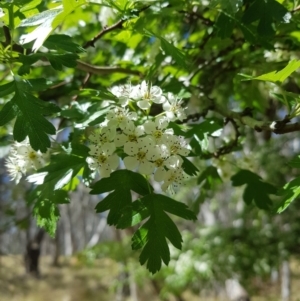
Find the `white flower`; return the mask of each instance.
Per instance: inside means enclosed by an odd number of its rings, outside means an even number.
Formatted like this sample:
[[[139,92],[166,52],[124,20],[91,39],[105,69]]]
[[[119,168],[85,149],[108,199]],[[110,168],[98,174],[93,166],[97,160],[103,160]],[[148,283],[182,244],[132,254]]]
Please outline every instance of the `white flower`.
[[[20,143],[22,144],[16,144],[18,145],[17,147],[15,156],[26,162],[26,169],[28,170],[32,168],[36,170],[44,166],[45,162],[46,158],[47,160],[48,154],[44,154],[39,151],[35,151],[29,144],[25,143],[24,144]]]
[[[133,142],[137,143],[138,142],[138,138],[144,134],[144,130],[142,126],[138,126],[136,127],[133,122],[128,122],[124,128],[123,129],[122,133],[117,133],[116,137],[115,138],[115,143],[117,147],[123,146],[127,143],[129,142]]]
[[[89,140],[93,143],[99,145],[107,143],[113,141],[115,137],[116,133],[116,128],[112,126],[101,126],[101,127],[94,130],[89,136]]]
[[[126,109],[117,107],[107,113],[106,118],[108,121],[107,125],[115,128],[120,127],[118,128],[124,129],[128,123],[132,121],[137,119],[137,114],[134,112],[130,112]]]
[[[167,118],[171,121],[175,121],[177,119],[181,121],[185,119],[187,117],[182,106],[183,102],[182,99],[178,99],[177,96],[173,95],[172,93],[168,93],[167,96],[167,101],[163,104],[163,108],[166,112],[166,114]]]
[[[15,183],[18,184],[24,173],[25,176],[26,172],[26,167],[25,169],[26,162],[23,160],[19,160],[15,157],[8,157],[5,161],[5,165],[7,169],[9,175],[11,179],[11,180],[15,180]]]
[[[114,86],[111,90],[112,94],[119,98],[119,104],[122,106],[127,106],[131,98],[133,98],[133,86],[132,88],[131,84],[126,84],[124,85],[118,86]]]
[[[168,121],[166,117],[162,116],[160,116],[155,119],[155,122],[148,120],[143,124],[144,129],[147,134],[151,135],[156,143],[163,143],[166,138],[167,140],[167,135],[173,135],[173,129],[166,129],[168,125]]]
[[[1,19],[4,15],[5,17],[5,14],[2,8],[0,8],[0,17]]]
[[[115,147],[114,143],[106,143],[101,146],[91,145],[89,154],[92,156],[87,158],[86,160],[89,165],[90,169],[94,170],[98,169],[102,177],[109,177],[112,171],[116,169],[118,167],[119,163],[119,158],[115,153],[114,155]]]
[[[124,159],[124,163],[127,169],[134,170],[137,168],[140,173],[145,174],[151,174],[153,171],[155,167],[154,163],[149,161],[147,158],[147,153],[150,149],[154,148],[154,145],[153,140],[147,137],[143,137],[145,138],[139,138],[137,143],[133,142],[129,142],[125,144],[124,148],[124,152],[130,156],[125,157]]]
[[[174,136],[169,135],[167,138],[167,144],[170,150],[170,154],[172,155],[176,155],[187,156],[190,152],[190,151],[187,147],[186,143],[182,137],[177,136],[173,135]]]
[[[145,110],[149,109],[152,103],[153,102],[159,104],[163,103],[165,101],[165,97],[162,94],[162,90],[157,86],[150,86],[145,82],[147,81],[143,81],[140,85],[136,86],[133,92],[133,97],[136,101],[138,99],[137,104],[141,109]]]
[[[49,153],[41,153],[40,151],[36,151],[30,146],[28,138],[20,143],[16,142],[13,145],[10,151],[10,156],[6,160],[5,164],[8,170],[10,177],[17,182],[18,184],[22,176],[22,175],[31,170],[36,170],[44,166],[49,159]]]
[[[182,185],[183,181],[186,177],[186,176],[183,171],[182,168],[178,168],[174,169],[170,169],[164,173],[164,182],[162,185],[162,190],[165,191],[166,191],[169,186],[175,190],[176,190]]]

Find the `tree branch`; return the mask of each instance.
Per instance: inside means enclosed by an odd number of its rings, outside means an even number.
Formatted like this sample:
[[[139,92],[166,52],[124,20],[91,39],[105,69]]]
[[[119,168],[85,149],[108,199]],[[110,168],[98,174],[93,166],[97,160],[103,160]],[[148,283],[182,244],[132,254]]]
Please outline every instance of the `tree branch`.
[[[83,47],[83,48],[87,48],[91,46],[94,47],[95,42],[98,40],[107,33],[112,31],[116,29],[122,29],[123,23],[126,21],[121,19],[116,23],[111,26],[108,27],[106,26],[92,39],[87,42],[86,43]]]
[[[91,46],[94,47],[95,47],[95,42],[102,38],[104,35],[116,29],[122,29],[123,27],[123,23],[128,20],[126,19],[122,19],[110,26],[104,26],[104,28],[92,39],[85,43],[86,44],[82,47],[85,48],[85,49]],[[138,14],[144,11],[150,7],[152,5],[148,5],[138,11]]]
[[[121,73],[135,75],[141,77],[143,76],[142,73],[136,70],[133,70],[120,67],[115,67],[97,66],[93,65],[77,60],[77,64],[76,68],[83,71],[93,74],[100,75],[106,75],[116,73]]]
[[[253,129],[258,132],[267,131],[272,132],[276,134],[284,134],[297,131],[300,131],[300,123],[297,122],[289,124],[290,120],[287,115],[283,120],[275,121],[260,121],[253,118],[249,110],[242,112],[236,112],[227,110],[218,105],[214,105],[210,107],[210,110],[214,111],[225,117],[230,119],[237,120],[243,124]]]

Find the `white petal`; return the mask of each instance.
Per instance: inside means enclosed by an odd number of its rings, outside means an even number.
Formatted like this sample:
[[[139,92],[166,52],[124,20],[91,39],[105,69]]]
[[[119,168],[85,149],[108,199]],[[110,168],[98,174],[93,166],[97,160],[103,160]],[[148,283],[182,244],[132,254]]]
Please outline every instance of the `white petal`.
[[[146,121],[143,126],[144,126],[144,129],[147,134],[151,134],[154,130],[155,132],[156,126],[156,124],[152,121]]]
[[[157,168],[157,169],[154,175],[154,180],[158,182],[160,182],[164,180],[165,179],[166,171],[164,168],[165,167],[161,167]]]
[[[165,129],[167,127],[169,123],[167,118],[163,116],[160,116],[155,119],[155,123],[156,127],[158,127],[160,129]]]
[[[151,105],[150,105],[149,101],[143,100],[141,100],[137,102],[137,104],[141,109],[145,110],[149,109]]]
[[[142,174],[151,174],[153,171],[155,167],[154,163],[148,161],[144,161],[140,163],[139,168],[139,172]]]
[[[139,149],[136,143],[132,142],[127,142],[126,144],[125,142],[124,148],[124,152],[129,155],[133,155],[132,156],[137,154],[139,150]]]
[[[118,167],[119,163],[119,156],[118,158],[117,154],[114,154],[108,158],[108,164],[109,164],[111,169],[114,170]]]
[[[178,150],[178,154],[182,155],[183,156],[188,156],[190,152],[190,150],[186,148],[179,148]]]
[[[115,143],[107,143],[109,142],[105,143],[101,146],[101,151],[107,155],[111,155],[115,150],[116,148]]]
[[[99,168],[99,169],[101,177],[104,178],[109,177],[111,173],[111,169],[106,165],[104,165]]]
[[[123,134],[117,134],[114,141],[115,141],[115,143],[116,147],[120,147],[124,145],[127,140],[127,138],[126,140],[127,136]]]
[[[125,157],[123,161],[124,161],[124,164],[127,169],[131,170],[135,170],[139,163],[137,159],[135,157],[131,157],[127,156],[129,157]]]

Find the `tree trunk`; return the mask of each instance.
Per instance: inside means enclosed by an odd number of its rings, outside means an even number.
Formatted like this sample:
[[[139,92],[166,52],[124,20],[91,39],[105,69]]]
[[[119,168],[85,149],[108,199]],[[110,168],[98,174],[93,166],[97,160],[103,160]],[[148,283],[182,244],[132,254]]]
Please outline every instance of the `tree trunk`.
[[[282,265],[281,284],[281,300],[284,301],[289,301],[290,299],[290,270],[289,263],[286,259],[286,261],[283,261]]]
[[[39,268],[39,260],[41,248],[41,244],[44,237],[45,232],[43,229],[39,229],[39,230],[33,239],[30,240],[27,244],[26,249],[25,260],[26,272],[33,275],[37,277],[39,277],[40,273]]]
[[[226,290],[226,292],[230,301],[250,301],[250,298],[248,294],[244,288],[242,286],[237,279],[227,279],[225,284]]]

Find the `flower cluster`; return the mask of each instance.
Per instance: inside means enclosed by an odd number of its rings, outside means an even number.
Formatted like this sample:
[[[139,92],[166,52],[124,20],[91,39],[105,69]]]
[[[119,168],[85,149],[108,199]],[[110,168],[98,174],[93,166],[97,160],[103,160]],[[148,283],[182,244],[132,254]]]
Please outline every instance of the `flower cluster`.
[[[105,121],[96,129],[92,133],[89,137],[91,143],[89,155],[87,162],[92,170],[99,170],[101,177],[109,177],[110,173],[118,167],[120,161],[117,152],[123,159],[124,164],[127,169],[136,171],[146,175],[154,174],[155,181],[162,182],[162,188],[164,191],[170,186],[175,187],[181,184],[186,175],[182,169],[183,157],[188,155],[190,151],[182,137],[176,136],[171,128],[168,128],[170,121],[183,120],[186,116],[182,107],[182,101],[170,93],[164,95],[161,89],[157,86],[152,86],[143,81],[140,85],[136,86],[126,85],[112,88],[112,92],[119,100],[118,104],[112,107],[111,111],[107,115]],[[153,103],[162,105],[163,112],[156,117],[146,116]],[[142,110],[144,117],[140,117],[137,110],[132,112],[132,108],[138,108]]]
[[[4,17],[5,15],[5,14],[2,8],[0,8],[0,18]],[[0,28],[4,26],[5,25],[3,21],[1,19],[0,21]]]
[[[28,138],[23,141],[22,143],[15,142],[11,148],[9,157],[6,159],[5,164],[9,174],[12,180],[15,180],[16,183],[19,183],[20,179],[24,175],[29,171],[33,170],[37,170],[45,165],[49,158],[48,153],[41,153],[40,151],[36,151],[30,146]]]

